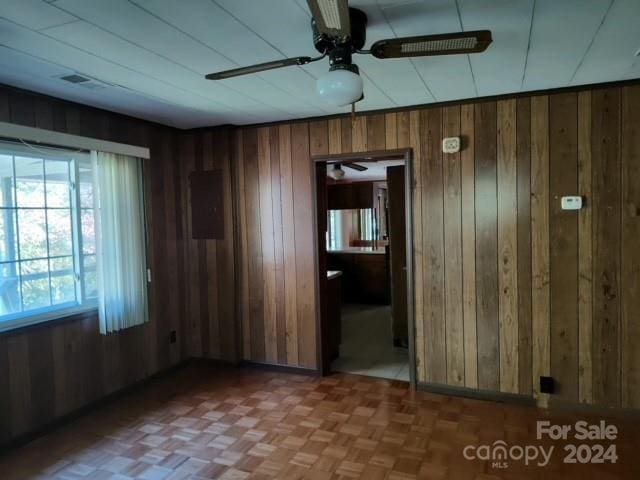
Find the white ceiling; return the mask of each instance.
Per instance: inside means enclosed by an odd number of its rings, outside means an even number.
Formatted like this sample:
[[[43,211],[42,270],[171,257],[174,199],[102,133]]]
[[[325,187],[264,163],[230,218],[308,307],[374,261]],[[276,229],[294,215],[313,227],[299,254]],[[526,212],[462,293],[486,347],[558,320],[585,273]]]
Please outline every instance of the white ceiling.
[[[405,160],[382,160],[373,162],[371,161],[363,162],[355,162],[368,168],[364,171],[355,170],[347,167],[342,164],[342,170],[346,173],[340,181],[347,182],[371,181],[386,180],[386,171],[387,167],[403,165]],[[334,168],[334,164],[327,164],[327,174]]]
[[[315,79],[328,70],[328,60],[219,82],[205,81],[205,73],[292,56],[315,55],[309,24],[310,14],[304,0],[0,0],[0,82],[184,128],[230,123],[245,124],[347,112],[347,108],[337,108],[322,103],[315,94]],[[367,56],[355,56],[365,83],[365,99],[357,105],[359,110],[371,110],[483,96],[636,78],[640,77],[640,58],[635,55],[640,47],[640,0],[351,0],[350,5],[363,9],[369,17],[367,46],[381,38],[477,29],[491,29],[495,41],[484,54],[410,59],[380,60]],[[57,77],[76,72],[97,79],[108,86],[94,90],[64,82]]]

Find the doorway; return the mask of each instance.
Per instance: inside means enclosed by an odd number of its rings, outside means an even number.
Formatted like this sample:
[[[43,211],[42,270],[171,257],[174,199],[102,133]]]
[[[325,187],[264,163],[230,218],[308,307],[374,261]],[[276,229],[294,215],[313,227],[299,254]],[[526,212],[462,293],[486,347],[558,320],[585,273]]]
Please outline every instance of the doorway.
[[[411,225],[411,162],[410,149],[380,152],[314,157],[315,171],[315,221],[317,243],[316,262],[318,278],[318,311],[319,363],[322,373],[342,372],[410,382],[415,386],[415,360],[413,330],[413,267]]]

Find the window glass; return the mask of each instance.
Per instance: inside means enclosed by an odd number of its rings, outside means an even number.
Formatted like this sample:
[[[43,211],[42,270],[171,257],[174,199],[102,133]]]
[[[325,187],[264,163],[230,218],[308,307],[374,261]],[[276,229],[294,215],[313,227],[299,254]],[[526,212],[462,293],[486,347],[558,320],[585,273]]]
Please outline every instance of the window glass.
[[[49,281],[48,259],[40,260],[24,261],[20,262],[20,267],[21,283],[23,302],[23,310],[30,310],[51,305]]]
[[[44,165],[42,159],[14,156],[16,195],[17,207],[21,208],[28,207],[45,208],[44,181]]]
[[[19,264],[16,262],[0,263],[0,316],[5,316],[21,312],[22,308],[19,273]]]
[[[95,305],[97,290],[95,245],[93,178],[89,154],[81,152],[67,152],[56,149],[40,149],[0,142],[0,330],[3,322],[27,319],[61,309]]]
[[[69,162],[57,160],[45,160],[45,167],[46,193],[47,208],[61,208],[70,209],[70,195],[71,191],[69,187],[70,183],[69,174]]]
[[[27,208],[29,209],[21,208],[17,209],[18,215],[19,254],[20,259],[34,259],[47,257],[47,242],[46,219],[45,209]]]

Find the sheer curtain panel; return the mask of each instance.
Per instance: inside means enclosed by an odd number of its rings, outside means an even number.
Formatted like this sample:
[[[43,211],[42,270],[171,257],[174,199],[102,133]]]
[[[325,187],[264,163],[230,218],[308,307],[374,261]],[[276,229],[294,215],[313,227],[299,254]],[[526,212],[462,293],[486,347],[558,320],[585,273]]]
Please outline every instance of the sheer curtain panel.
[[[142,177],[142,160],[130,156],[101,152],[93,152],[94,172],[94,187],[98,194],[98,206],[95,210],[97,245],[98,295],[100,327],[101,333],[105,334],[148,322],[146,243]]]

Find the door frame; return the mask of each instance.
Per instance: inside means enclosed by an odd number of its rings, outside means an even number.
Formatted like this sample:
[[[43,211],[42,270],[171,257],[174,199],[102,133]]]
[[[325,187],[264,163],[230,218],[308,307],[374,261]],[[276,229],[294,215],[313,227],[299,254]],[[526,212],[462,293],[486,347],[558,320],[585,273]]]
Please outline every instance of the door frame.
[[[411,148],[339,154],[324,154],[311,156],[312,184],[312,213],[314,252],[314,270],[316,278],[315,298],[316,304],[316,360],[319,373],[324,376],[330,373],[324,366],[323,357],[323,346],[329,339],[323,338],[322,332],[321,283],[323,279],[319,270],[318,218],[316,166],[318,162],[324,162],[328,164],[339,163],[346,161],[356,161],[363,163],[385,160],[399,159],[404,160],[405,172],[405,216],[407,264],[406,268],[407,284],[407,310],[410,388],[416,389],[417,383],[416,371],[417,367],[415,336],[415,308],[414,275],[415,263],[413,243],[413,152]],[[326,281],[326,274],[322,272],[324,276]]]

